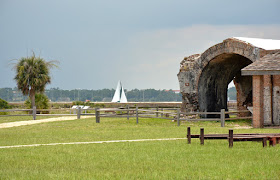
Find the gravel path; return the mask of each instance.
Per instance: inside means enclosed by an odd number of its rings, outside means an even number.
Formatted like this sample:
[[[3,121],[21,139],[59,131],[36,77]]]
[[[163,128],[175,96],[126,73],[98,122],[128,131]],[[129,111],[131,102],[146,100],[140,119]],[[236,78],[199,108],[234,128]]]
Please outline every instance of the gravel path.
[[[64,117],[48,118],[49,119],[34,120],[20,121],[14,122],[2,123],[0,124],[0,128],[8,128],[20,126],[29,125],[35,124],[48,122],[61,121],[75,120],[78,118],[75,116],[64,116]],[[82,119],[87,118],[93,117],[91,116],[81,116]]]

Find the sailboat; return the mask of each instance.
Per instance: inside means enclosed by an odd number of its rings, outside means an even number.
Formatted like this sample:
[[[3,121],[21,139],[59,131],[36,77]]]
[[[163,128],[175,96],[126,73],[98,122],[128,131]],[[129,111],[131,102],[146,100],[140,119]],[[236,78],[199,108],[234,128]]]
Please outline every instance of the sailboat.
[[[127,101],[126,95],[125,94],[124,89],[122,85],[121,81],[118,81],[118,84],[113,98],[111,102],[113,102],[126,103]]]

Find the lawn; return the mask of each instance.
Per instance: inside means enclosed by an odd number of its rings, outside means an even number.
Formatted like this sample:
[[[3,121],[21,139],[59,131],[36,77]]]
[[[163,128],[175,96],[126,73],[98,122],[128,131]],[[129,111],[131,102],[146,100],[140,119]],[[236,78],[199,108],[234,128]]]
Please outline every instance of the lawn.
[[[4,149],[0,149],[0,179],[279,179],[280,175],[280,145],[272,147],[263,148],[261,143],[251,142],[238,142],[229,150],[227,140],[206,140],[204,146],[200,145],[198,140],[194,139],[191,144],[187,144],[187,140],[163,141],[133,142],[93,144],[73,145],[65,145],[30,147]],[[205,134],[210,133],[228,133],[228,129],[238,126],[248,126],[250,122],[243,120],[235,122],[226,122],[226,128],[221,128],[219,122],[207,122],[191,123],[183,122],[179,128],[176,123],[168,120],[154,119],[146,119],[140,118],[139,124],[135,124],[135,119],[127,120],[124,118],[101,118],[101,123],[97,124],[93,118],[72,121],[54,122],[25,126],[4,129],[0,129],[0,146],[28,144],[69,142],[85,142],[90,141],[136,139],[167,138],[181,138],[186,136],[187,125],[192,127],[192,133],[199,133],[200,126],[205,128]],[[280,133],[280,129],[234,129],[234,133]]]

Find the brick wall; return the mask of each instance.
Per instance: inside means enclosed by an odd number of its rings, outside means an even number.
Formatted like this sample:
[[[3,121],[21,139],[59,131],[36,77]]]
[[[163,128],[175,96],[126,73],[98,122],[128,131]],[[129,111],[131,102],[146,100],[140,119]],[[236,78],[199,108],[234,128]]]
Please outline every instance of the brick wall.
[[[263,89],[264,85],[263,76],[259,75],[254,75],[253,78],[253,120],[252,124],[254,128],[259,128],[263,127],[264,120],[263,111]]]
[[[264,90],[263,94],[264,98],[263,97],[264,104],[263,108],[264,118],[264,125],[271,125],[272,123],[272,86],[271,75],[264,75],[263,78],[264,83],[263,92]]]
[[[274,125],[280,125],[280,75],[274,75],[273,78],[273,121]]]

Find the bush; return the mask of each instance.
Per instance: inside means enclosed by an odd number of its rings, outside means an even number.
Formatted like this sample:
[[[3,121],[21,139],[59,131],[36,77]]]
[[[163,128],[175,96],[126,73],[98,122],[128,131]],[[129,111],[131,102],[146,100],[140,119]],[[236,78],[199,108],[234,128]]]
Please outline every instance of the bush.
[[[101,108],[105,108],[105,104],[101,103],[92,103],[88,105],[91,105],[89,106],[94,108],[95,107]],[[106,108],[110,108],[112,106],[107,105]]]
[[[56,102],[51,102],[50,105],[51,109],[56,109],[67,108],[71,108],[72,105],[69,103],[62,103],[64,104]]]
[[[71,105],[69,104],[63,104],[62,107],[65,108],[71,108]]]
[[[91,103],[89,102],[78,101],[74,101],[73,104],[74,105],[78,105],[91,106]]]
[[[49,101],[48,97],[44,94],[36,94],[35,97],[35,103],[36,109],[48,109],[49,107]],[[25,104],[26,108],[32,109],[31,105],[31,101],[29,97],[28,100],[25,101]],[[38,110],[37,113],[40,113]],[[46,113],[48,112],[43,112]]]
[[[74,100],[73,105],[85,105],[85,102],[81,101],[75,101]]]
[[[8,102],[0,98],[0,109],[9,109],[10,107],[8,104]],[[7,112],[0,112],[0,115],[7,115]]]
[[[8,102],[0,98],[0,109],[9,109],[10,107],[8,104]]]

